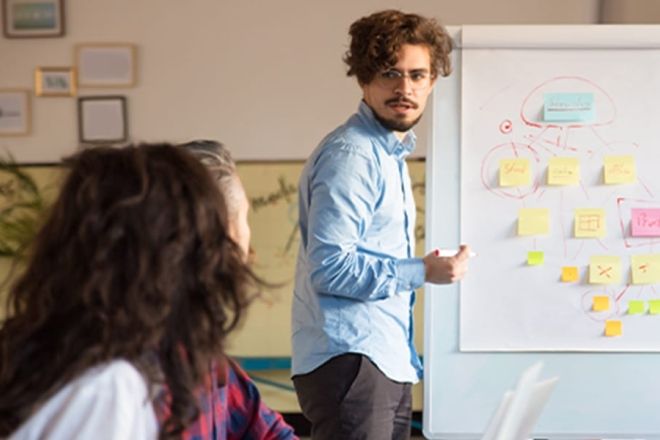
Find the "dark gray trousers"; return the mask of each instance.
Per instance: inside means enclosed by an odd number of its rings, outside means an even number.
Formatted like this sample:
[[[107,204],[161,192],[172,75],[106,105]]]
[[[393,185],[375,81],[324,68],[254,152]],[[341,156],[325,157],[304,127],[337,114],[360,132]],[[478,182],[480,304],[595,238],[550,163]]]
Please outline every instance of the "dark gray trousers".
[[[410,429],[412,414],[412,401],[411,384],[392,381],[388,378],[364,355],[349,353],[333,358],[310,373],[293,377],[294,386],[304,415],[312,424],[311,436],[313,440],[406,440],[410,438]]]

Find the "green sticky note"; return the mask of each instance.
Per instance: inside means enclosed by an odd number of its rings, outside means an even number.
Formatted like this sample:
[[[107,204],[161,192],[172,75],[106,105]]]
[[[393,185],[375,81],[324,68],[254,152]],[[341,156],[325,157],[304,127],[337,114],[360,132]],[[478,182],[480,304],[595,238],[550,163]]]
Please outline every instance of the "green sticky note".
[[[541,251],[529,251],[528,254],[528,260],[527,258],[528,265],[542,265],[544,262],[544,253]]]
[[[648,301],[649,307],[649,313],[655,315],[660,314],[660,300],[650,300]]]
[[[645,310],[644,303],[644,301],[640,300],[632,300],[628,301],[628,314],[643,314]]]
[[[544,93],[544,99],[543,117],[545,122],[589,122],[595,120],[595,115],[594,94],[589,92],[559,92],[555,93]]]

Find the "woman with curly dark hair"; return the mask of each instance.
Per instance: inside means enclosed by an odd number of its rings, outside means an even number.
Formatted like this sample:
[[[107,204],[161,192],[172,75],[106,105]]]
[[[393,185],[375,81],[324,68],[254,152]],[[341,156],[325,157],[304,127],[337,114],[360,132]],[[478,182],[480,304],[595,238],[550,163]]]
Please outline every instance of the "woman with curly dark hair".
[[[100,148],[86,150],[65,162],[70,168],[62,189],[33,245],[27,267],[9,293],[7,318],[0,329],[0,437],[27,439],[104,438],[120,439],[169,438],[179,436],[199,413],[196,390],[208,376],[209,364],[225,365],[223,350],[226,336],[238,325],[250,300],[249,290],[260,285],[246,263],[245,253],[231,236],[225,199],[206,169],[182,148],[165,145],[142,145],[120,149]],[[159,427],[153,400],[166,390],[168,415]]]

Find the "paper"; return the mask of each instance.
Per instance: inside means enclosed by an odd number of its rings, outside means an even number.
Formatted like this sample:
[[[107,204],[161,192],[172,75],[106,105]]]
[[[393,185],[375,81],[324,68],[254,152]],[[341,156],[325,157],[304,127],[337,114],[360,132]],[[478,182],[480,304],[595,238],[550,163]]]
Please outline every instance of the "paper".
[[[519,158],[514,159],[504,159],[500,160],[499,183],[501,187],[505,187],[526,186],[531,184],[531,176],[529,162],[527,159]]]
[[[607,296],[598,295],[593,297],[592,301],[592,310],[597,312],[606,311],[610,309],[610,301],[608,296]]]
[[[595,120],[594,97],[594,93],[544,93],[544,121],[549,122],[589,122]]]
[[[546,235],[549,231],[549,213],[547,208],[522,208],[519,210],[518,227],[518,235],[524,236],[531,235]]]
[[[539,416],[558,380],[556,377],[542,381],[537,381],[543,364],[539,362],[525,370],[518,381],[515,391],[506,390],[500,403],[484,432],[482,440],[509,440],[528,439]]]
[[[544,262],[544,253],[541,251],[529,251],[528,254],[528,265],[542,265]]]
[[[660,283],[660,254],[646,254],[642,255],[631,255],[631,264],[632,280],[633,284],[651,284]]]
[[[578,185],[580,178],[580,171],[578,159],[573,157],[553,157],[549,159],[547,182],[550,185]]]
[[[660,300],[650,300],[648,301],[649,307],[649,311],[648,309],[649,314],[656,315],[660,314]]]
[[[619,283],[621,279],[621,259],[617,256],[593,256],[590,258],[589,273],[589,283],[594,284],[610,284]]]
[[[660,208],[631,208],[631,235],[634,237],[660,237]]]
[[[606,233],[605,216],[605,210],[597,208],[581,208],[575,209],[574,230],[574,234],[576,238],[591,238],[604,237]]]
[[[629,301],[628,302],[628,314],[634,315],[637,314],[644,314],[645,308],[644,301],[640,300],[631,300]]]
[[[563,282],[573,282],[578,281],[579,277],[579,275],[578,268],[573,266],[565,266],[567,267],[562,267],[561,280]]]
[[[617,336],[621,336],[622,334],[622,322],[619,320],[607,320],[605,323],[605,336],[610,337]]]
[[[636,183],[636,170],[634,156],[606,156],[604,159],[604,184],[615,184]]]

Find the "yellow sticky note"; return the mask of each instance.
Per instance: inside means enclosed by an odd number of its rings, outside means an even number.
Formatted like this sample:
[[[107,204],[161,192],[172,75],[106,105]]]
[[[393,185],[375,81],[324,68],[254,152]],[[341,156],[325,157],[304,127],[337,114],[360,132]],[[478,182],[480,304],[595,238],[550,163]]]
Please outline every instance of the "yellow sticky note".
[[[499,182],[500,186],[505,187],[526,186],[531,184],[531,176],[529,163],[529,159],[518,158],[514,159],[500,159]]]
[[[605,320],[605,336],[609,337],[618,336],[622,336],[622,322],[619,320]]]
[[[636,180],[636,164],[633,156],[606,156],[604,159],[604,183],[609,184],[615,184],[634,183]]]
[[[649,314],[656,315],[660,314],[660,300],[649,300],[648,302],[649,306],[648,310]]]
[[[544,253],[541,251],[529,251],[528,254],[528,265],[542,265],[544,262]]]
[[[590,258],[589,273],[589,282],[593,284],[610,284],[619,283],[621,279],[621,259],[617,256],[593,256]]]
[[[597,295],[593,297],[592,302],[592,310],[598,312],[602,311],[606,311],[610,309],[610,300],[608,296],[601,295]]]
[[[518,227],[518,235],[546,235],[549,231],[549,210],[546,208],[522,208],[519,210]]]
[[[574,228],[574,234],[576,238],[595,237],[604,237],[606,232],[605,217],[605,210],[597,208],[583,208],[581,209],[575,209]]]
[[[649,284],[660,283],[660,254],[645,254],[643,255],[635,255],[631,256],[631,262],[632,280],[633,284]]]
[[[567,267],[562,267],[561,277],[561,281],[564,282],[573,282],[578,281],[579,277],[578,270],[578,268],[573,266],[565,266]]]
[[[579,159],[572,157],[554,157],[549,159],[547,182],[550,185],[578,185],[580,177]]]
[[[645,301],[639,300],[632,300],[628,301],[628,314],[643,314],[645,309],[644,302]]]

